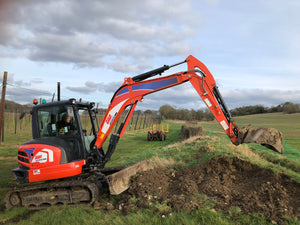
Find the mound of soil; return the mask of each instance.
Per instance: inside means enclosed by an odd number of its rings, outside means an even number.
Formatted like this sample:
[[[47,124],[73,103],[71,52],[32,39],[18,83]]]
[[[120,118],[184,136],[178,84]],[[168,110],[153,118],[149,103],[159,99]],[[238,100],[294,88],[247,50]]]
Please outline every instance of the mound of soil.
[[[271,221],[281,223],[285,221],[284,216],[291,217],[300,217],[300,185],[283,174],[276,174],[270,169],[263,169],[237,157],[233,158],[222,157],[220,158],[213,158],[204,164],[191,168],[176,171],[163,168],[158,168],[148,171],[142,173],[132,179],[131,185],[127,192],[123,194],[120,200],[116,203],[116,207],[126,212],[139,208],[148,207],[155,201],[167,206],[166,209],[171,208],[177,211],[184,210],[189,212],[199,208],[208,200],[215,200],[214,210],[222,210],[227,211],[233,206],[239,207],[244,214],[251,213],[257,213],[266,216]],[[134,198],[139,200],[132,201]]]

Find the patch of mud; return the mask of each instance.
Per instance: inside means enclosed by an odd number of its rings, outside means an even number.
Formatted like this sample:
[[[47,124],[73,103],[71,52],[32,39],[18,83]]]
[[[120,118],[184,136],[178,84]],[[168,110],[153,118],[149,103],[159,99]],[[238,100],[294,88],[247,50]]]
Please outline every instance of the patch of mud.
[[[222,157],[220,158],[213,158],[204,164],[191,168],[176,171],[164,168],[158,168],[148,171],[142,173],[132,179],[130,187],[127,192],[122,195],[121,199],[117,202],[115,207],[121,209],[125,212],[128,212],[138,208],[149,207],[155,201],[177,211],[184,210],[189,212],[201,207],[206,200],[215,200],[214,210],[222,210],[227,211],[233,206],[239,207],[244,214],[251,213],[257,213],[266,216],[271,221],[275,221],[280,224],[285,222],[284,216],[300,218],[300,184],[292,180],[284,174],[276,174],[270,169],[263,169],[237,157],[233,158]]]

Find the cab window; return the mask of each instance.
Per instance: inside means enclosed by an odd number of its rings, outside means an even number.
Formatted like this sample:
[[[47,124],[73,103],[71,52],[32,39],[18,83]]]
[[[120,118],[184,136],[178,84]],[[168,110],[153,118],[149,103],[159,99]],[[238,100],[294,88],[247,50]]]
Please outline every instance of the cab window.
[[[46,107],[38,110],[38,122],[40,138],[41,137],[55,136],[62,135],[71,135],[78,134],[78,127],[75,121],[74,116],[73,108],[70,106],[65,106]]]

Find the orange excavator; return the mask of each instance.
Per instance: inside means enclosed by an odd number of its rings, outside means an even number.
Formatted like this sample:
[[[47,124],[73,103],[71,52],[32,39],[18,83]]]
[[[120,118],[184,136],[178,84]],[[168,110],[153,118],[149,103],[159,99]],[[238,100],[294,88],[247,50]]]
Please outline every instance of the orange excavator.
[[[79,102],[74,99],[36,105],[32,109],[32,133],[33,139],[21,145],[18,149],[18,168],[13,170],[13,178],[18,183],[23,183],[6,194],[5,201],[6,207],[24,206],[34,209],[38,209],[54,205],[69,204],[91,204],[96,201],[101,191],[108,187],[112,194],[118,194],[127,189],[130,177],[138,172],[149,169],[147,162],[141,162],[124,169],[120,167],[110,168],[105,167],[115,150],[118,142],[122,136],[138,102],[142,102],[144,97],[149,94],[187,82],[190,82],[230,139],[233,144],[238,145],[244,143],[254,142],[262,144],[278,152],[283,153],[281,133],[274,129],[248,127],[240,129],[234,121],[220,93],[213,77],[205,65],[190,54],[184,61],[170,66],[166,65],[148,72],[132,77],[125,78],[124,82],[114,94],[98,130],[95,124],[95,114],[94,103]],[[169,75],[156,78],[150,78],[161,74],[170,68],[183,63],[187,63],[187,70]],[[125,109],[127,113],[115,134],[111,134],[107,151],[102,146]],[[39,184],[24,185],[24,183],[37,183]]]

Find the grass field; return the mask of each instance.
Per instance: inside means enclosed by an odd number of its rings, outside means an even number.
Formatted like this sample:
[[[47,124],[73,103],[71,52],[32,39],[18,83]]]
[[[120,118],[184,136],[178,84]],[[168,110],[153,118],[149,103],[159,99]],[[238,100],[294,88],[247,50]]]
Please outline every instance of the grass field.
[[[294,179],[300,182],[300,163],[299,159],[300,149],[300,114],[292,114],[290,115],[278,113],[280,114],[264,114],[241,117],[236,117],[235,120],[240,127],[249,124],[258,127],[273,127],[278,129],[283,133],[285,146],[285,153],[281,155],[271,151],[262,146],[255,144],[243,145],[237,147],[231,144],[227,136],[223,134],[223,131],[216,122],[200,122],[206,136],[194,142],[181,142],[181,135],[180,133],[181,123],[169,122],[170,126],[170,131],[165,142],[148,142],[146,138],[147,130],[142,130],[135,132],[127,132],[120,140],[114,155],[107,166],[126,165],[130,165],[144,159],[148,159],[152,157],[158,157],[174,161],[177,166],[188,167],[203,163],[212,157],[225,155],[230,156],[238,156],[266,168],[271,168],[277,171],[284,172]],[[31,212],[25,208],[17,208],[10,210],[4,209],[3,197],[13,184],[10,170],[17,166],[16,160],[17,148],[21,143],[29,139],[31,134],[29,129],[21,134],[12,134],[6,135],[6,142],[0,144],[0,224],[101,224],[221,224],[270,224],[267,219],[259,215],[241,215],[233,208],[228,212],[216,212],[212,210],[210,204],[205,205],[200,209],[190,213],[184,212],[174,212],[163,216],[159,213],[155,213],[150,209],[145,209],[124,215],[117,209],[109,211],[99,211],[87,206],[81,206],[71,207],[67,206],[53,207],[37,212]],[[202,146],[210,147],[213,151],[201,154],[200,158],[194,158],[193,155]],[[289,224],[300,224],[297,220],[291,218]],[[116,197],[112,197],[108,200],[113,202]]]

